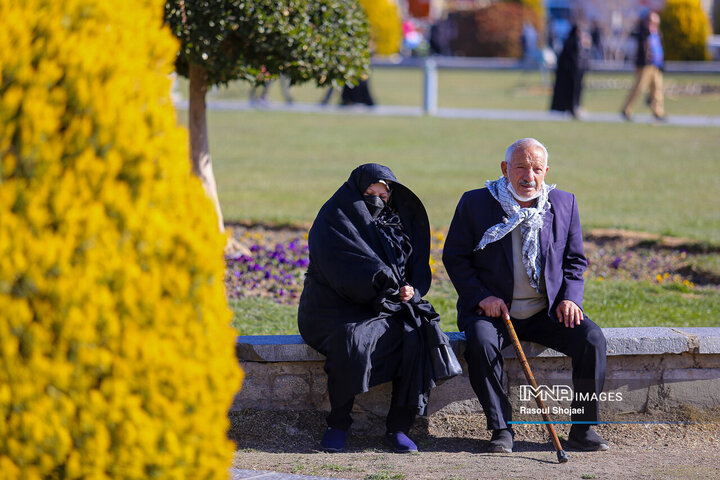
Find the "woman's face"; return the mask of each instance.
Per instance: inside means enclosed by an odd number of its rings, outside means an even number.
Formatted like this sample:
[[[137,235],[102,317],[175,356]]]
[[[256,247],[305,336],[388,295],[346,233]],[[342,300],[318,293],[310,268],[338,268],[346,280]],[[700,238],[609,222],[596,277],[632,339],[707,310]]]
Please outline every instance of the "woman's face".
[[[376,183],[369,186],[364,193],[367,195],[374,195],[380,197],[384,203],[387,203],[389,199],[389,193],[387,188],[385,184],[380,183]]]

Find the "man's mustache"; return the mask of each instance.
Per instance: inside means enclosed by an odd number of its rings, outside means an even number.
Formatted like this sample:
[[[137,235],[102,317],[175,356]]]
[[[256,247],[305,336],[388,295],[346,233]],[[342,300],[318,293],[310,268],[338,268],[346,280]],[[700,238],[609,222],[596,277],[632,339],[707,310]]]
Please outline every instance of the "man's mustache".
[[[537,186],[537,182],[533,181],[532,182],[528,182],[523,180],[520,180],[519,183],[520,186],[531,187],[535,188]]]

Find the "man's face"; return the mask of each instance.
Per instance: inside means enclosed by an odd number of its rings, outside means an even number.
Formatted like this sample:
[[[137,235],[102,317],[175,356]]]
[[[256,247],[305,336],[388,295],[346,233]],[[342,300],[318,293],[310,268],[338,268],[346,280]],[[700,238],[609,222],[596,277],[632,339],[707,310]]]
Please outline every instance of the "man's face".
[[[658,14],[654,12],[649,15],[648,20],[648,24],[649,30],[653,33],[657,32],[659,28],[660,22],[660,18]]]
[[[542,149],[534,147],[516,149],[512,156],[510,165],[503,161],[501,164],[503,174],[513,186],[521,201],[529,201],[539,193],[542,187],[546,175],[549,169],[546,163]]]

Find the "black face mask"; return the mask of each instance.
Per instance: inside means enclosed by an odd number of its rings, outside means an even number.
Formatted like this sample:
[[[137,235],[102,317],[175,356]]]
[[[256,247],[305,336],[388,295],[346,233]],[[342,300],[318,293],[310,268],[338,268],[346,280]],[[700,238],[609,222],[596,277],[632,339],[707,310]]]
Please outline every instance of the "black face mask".
[[[385,206],[385,204],[382,199],[378,196],[369,194],[365,194],[363,197],[364,200],[372,218],[374,219],[378,217],[378,216]]]

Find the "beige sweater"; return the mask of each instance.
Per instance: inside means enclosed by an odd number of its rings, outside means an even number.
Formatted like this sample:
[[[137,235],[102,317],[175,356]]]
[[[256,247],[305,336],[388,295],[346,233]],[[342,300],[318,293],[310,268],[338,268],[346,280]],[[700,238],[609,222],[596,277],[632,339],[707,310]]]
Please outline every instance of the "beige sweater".
[[[517,227],[511,232],[513,257],[513,270],[514,280],[513,297],[509,313],[512,318],[521,319],[526,319],[543,310],[548,308],[547,301],[547,294],[545,286],[544,278],[541,274],[539,285],[540,292],[536,291],[529,283],[529,279],[522,260],[522,239],[521,228]]]

